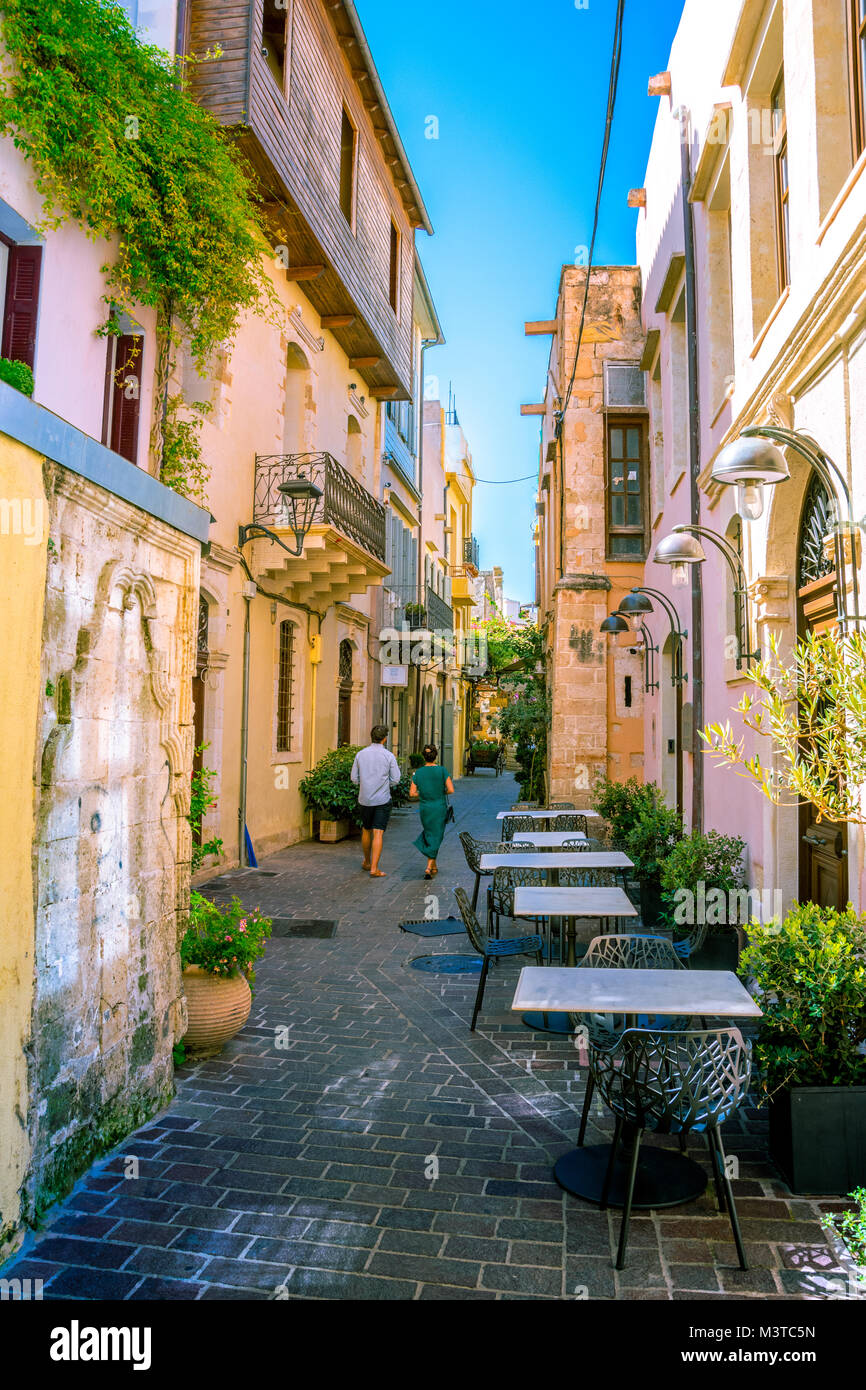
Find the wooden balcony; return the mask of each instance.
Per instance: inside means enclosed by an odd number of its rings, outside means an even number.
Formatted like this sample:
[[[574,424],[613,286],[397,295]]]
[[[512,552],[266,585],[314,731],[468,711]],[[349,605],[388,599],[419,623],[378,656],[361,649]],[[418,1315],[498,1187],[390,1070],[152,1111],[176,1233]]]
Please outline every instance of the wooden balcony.
[[[323,490],[301,556],[294,558],[266,540],[254,541],[249,549],[255,563],[251,567],[258,578],[267,574],[269,584],[288,586],[288,596],[321,612],[332,603],[345,602],[379,584],[390,571],[385,561],[385,510],[349,472],[327,453],[268,456],[257,456],[253,520],[265,526],[292,544],[293,534],[288,523],[287,509],[277,489],[283,482],[303,475]]]
[[[411,353],[414,226],[431,227],[352,6],[344,6],[340,0],[294,0],[294,5],[276,8],[270,0],[191,0],[188,50],[195,55],[219,48],[222,56],[191,67],[190,93],[234,134],[261,187],[265,221],[274,247],[284,246],[289,283],[297,283],[367,384],[369,396],[397,400],[411,399]],[[352,218],[342,212],[340,178],[341,123],[346,109],[357,134]],[[388,240],[392,218],[400,236],[397,312],[390,302]]]

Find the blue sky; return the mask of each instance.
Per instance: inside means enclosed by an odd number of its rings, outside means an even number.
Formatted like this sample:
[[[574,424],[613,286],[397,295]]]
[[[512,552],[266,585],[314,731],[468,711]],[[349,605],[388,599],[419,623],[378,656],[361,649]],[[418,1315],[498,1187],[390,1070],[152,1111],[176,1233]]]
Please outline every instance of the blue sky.
[[[580,10],[571,0],[379,0],[355,1],[434,228],[433,239],[419,231],[418,243],[448,344],[427,353],[427,372],[438,377],[444,402],[451,381],[478,477],[507,479],[537,470],[539,421],[519,416],[520,403],[542,400],[550,339],[524,337],[523,321],[553,317],[561,264],[575,261],[575,247],[589,243],[606,102],[615,0],[592,0]],[[658,100],[646,97],[648,77],[665,69],[683,0],[627,0],[619,92],[595,257],[596,263],[633,263],[636,213],[626,207],[627,190],[642,185]],[[483,567],[503,566],[508,597],[534,598],[534,483],[476,488],[474,529],[480,541]],[[438,117],[439,139],[425,139],[428,116]]]

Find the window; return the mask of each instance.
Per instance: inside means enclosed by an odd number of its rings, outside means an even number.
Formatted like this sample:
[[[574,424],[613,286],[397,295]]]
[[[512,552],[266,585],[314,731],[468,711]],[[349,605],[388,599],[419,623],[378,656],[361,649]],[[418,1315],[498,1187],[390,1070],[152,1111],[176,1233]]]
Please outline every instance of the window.
[[[396,314],[398,308],[400,235],[395,224],[391,220],[390,227],[389,290],[389,301]]]
[[[356,131],[344,107],[342,117],[340,164],[340,207],[347,222],[352,226],[353,218],[356,136]]]
[[[606,407],[646,407],[646,392],[644,375],[638,363],[606,361],[604,365],[604,402]]]
[[[279,658],[277,700],[277,727],[276,746],[278,752],[290,752],[292,748],[293,688],[294,641],[294,623],[285,619],[280,625]]]
[[[266,60],[272,75],[279,86],[281,91],[285,91],[285,77],[287,6],[286,0],[264,0],[262,28],[262,55]]]
[[[128,332],[118,336],[111,336],[108,340],[102,443],[132,463],[137,463],[140,413],[140,388],[144,339],[141,333]]]
[[[2,237],[6,272],[2,332],[2,356],[25,363],[33,370],[35,362],[35,352],[42,251],[41,246],[17,245]]]
[[[866,0],[849,0],[849,56],[852,120],[855,160],[866,147]]]
[[[777,259],[778,271],[778,288],[780,295],[790,282],[790,259],[787,134],[785,103],[784,68],[779,76],[771,98],[775,182]]]
[[[624,678],[624,706],[631,709],[633,702],[632,681],[633,677],[627,674]]]
[[[608,499],[608,556],[612,558],[643,556],[645,552],[645,489],[646,423],[641,420],[626,418],[607,420]]]

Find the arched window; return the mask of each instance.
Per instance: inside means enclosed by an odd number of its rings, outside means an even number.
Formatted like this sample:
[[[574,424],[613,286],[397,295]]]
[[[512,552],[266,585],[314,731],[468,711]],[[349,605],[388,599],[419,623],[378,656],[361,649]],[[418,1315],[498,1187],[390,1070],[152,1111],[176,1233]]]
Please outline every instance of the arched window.
[[[355,416],[351,415],[348,417],[346,451],[346,464],[349,471],[359,480],[361,479],[363,466],[361,426]]]
[[[296,343],[290,343],[287,350],[286,363],[286,379],[284,405],[283,450],[285,454],[303,453],[306,449],[306,420],[311,379],[309,363],[301,348]]]
[[[294,623],[285,619],[280,625],[277,700],[277,722],[276,745],[278,752],[292,752],[292,733],[294,682]]]

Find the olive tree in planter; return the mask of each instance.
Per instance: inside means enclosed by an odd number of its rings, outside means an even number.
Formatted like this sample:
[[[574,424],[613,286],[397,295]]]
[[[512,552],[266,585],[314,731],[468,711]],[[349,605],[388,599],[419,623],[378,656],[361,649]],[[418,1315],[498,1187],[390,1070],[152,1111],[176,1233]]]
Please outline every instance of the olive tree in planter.
[[[795,1190],[830,1194],[845,1193],[862,1181],[866,1170],[866,941],[863,919],[849,907],[844,913],[806,903],[794,905],[784,922],[749,926],[749,945],[741,960],[741,974],[754,976],[762,992],[762,1044],[767,1089],[771,1099],[770,1148]],[[701,735],[718,764],[733,768],[748,779],[775,805],[811,803],[819,820],[866,825],[866,639],[859,634],[834,631],[809,635],[797,643],[787,665],[780,656],[778,638],[769,638],[770,657],[747,672],[762,700],[746,692],[737,707],[746,728],[770,741],[771,760],[746,755],[743,739],[734,737],[730,723],[706,726]]]

